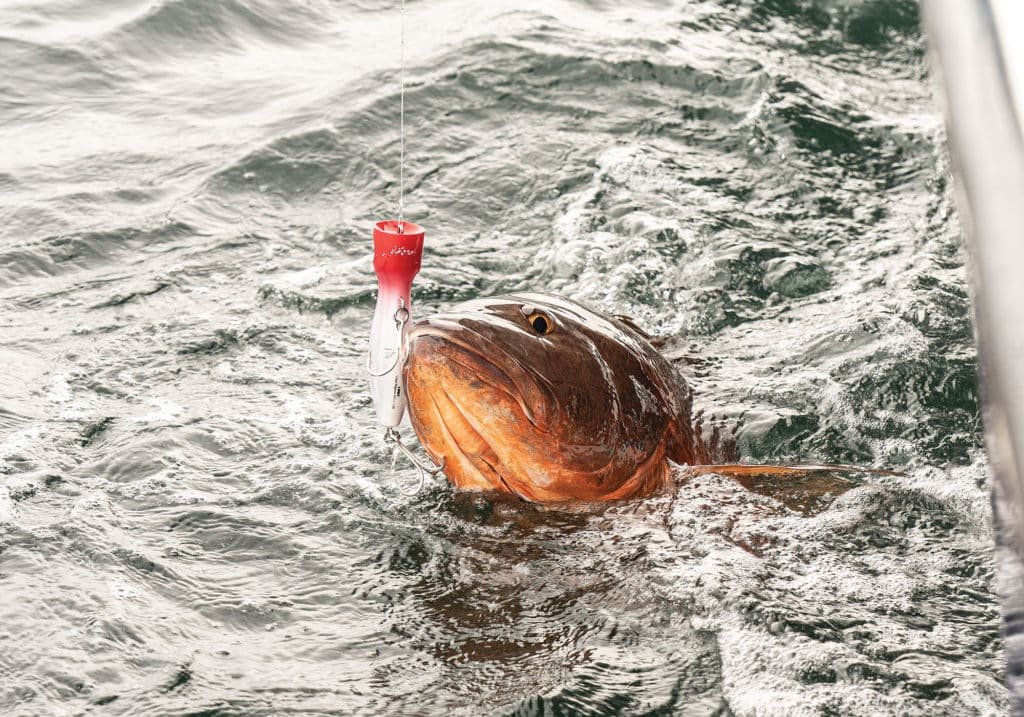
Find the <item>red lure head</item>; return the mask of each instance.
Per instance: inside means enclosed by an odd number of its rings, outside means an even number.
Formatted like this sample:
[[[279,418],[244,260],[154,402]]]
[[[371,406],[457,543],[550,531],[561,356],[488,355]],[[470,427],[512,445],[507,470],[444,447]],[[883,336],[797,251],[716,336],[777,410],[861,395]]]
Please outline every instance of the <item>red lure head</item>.
[[[381,290],[387,293],[396,291],[402,294],[407,294],[413,279],[420,269],[425,231],[421,226],[411,222],[390,220],[376,222],[373,229],[374,251],[374,267]]]

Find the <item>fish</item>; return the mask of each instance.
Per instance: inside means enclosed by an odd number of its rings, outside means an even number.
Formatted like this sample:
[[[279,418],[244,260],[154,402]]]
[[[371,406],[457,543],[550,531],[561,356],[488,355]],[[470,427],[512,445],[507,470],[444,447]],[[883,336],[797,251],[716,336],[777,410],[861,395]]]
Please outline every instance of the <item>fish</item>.
[[[741,476],[789,476],[801,470],[821,470],[821,466],[801,467],[740,465],[733,436],[716,430],[704,433],[692,414],[693,394],[685,379],[629,318],[602,313],[574,300],[549,294],[528,292],[472,300],[416,322],[409,333],[402,378],[411,424],[424,449],[458,490],[506,493],[534,503],[611,501],[649,496],[671,484],[672,463]]]

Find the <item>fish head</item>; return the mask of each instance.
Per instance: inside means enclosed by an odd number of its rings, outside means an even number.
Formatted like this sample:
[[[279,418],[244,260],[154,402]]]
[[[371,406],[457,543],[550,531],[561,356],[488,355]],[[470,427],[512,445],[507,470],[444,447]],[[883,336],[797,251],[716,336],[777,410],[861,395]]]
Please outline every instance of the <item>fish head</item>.
[[[445,474],[458,488],[507,492],[531,501],[598,500],[631,495],[655,480],[656,469],[664,462],[666,427],[680,407],[661,374],[672,369],[643,338],[616,320],[569,300],[542,294],[525,293],[475,300],[417,322],[411,331],[404,377],[411,422],[422,444],[436,462],[445,461]]]

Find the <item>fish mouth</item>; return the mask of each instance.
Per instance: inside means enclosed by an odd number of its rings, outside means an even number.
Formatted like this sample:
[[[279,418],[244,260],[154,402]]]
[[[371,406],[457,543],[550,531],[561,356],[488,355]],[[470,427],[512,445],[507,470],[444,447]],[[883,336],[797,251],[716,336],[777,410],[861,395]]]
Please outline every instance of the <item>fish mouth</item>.
[[[498,461],[496,453],[491,444],[483,435],[470,415],[454,398],[446,394],[443,399],[449,403],[461,420],[462,424],[459,428],[463,431],[467,431],[486,448],[482,451],[475,451],[472,459],[456,439],[451,428],[444,419],[445,413],[434,396],[430,398],[434,412],[448,436],[448,441],[452,448],[460,453],[463,460],[471,466],[485,481],[489,480],[495,490],[503,490],[522,500],[530,501],[529,497],[524,495],[505,479],[495,465]]]
[[[541,377],[506,352],[497,344],[480,333],[456,321],[432,319],[418,322],[408,334],[409,350],[406,360],[405,369],[417,358],[417,340],[433,338],[451,350],[445,351],[445,359],[468,369],[483,384],[508,396],[518,405],[523,415],[535,429],[544,433],[550,433],[550,407],[554,402],[554,395]],[[455,401],[450,392],[445,390],[448,398],[463,416],[467,417],[467,411]],[[488,357],[489,352],[491,356],[500,357],[505,367],[499,365],[499,361]]]
[[[499,344],[464,324],[440,316],[416,324],[408,335],[409,348],[404,369],[405,381],[415,380],[421,397],[418,405],[411,401],[414,394],[407,384],[406,392],[414,428],[419,420],[426,424],[435,422],[441,450],[457,452],[458,460],[448,462],[448,466],[462,465],[463,469],[445,472],[457,487],[497,490],[531,502],[536,500],[527,486],[501,470],[504,462],[495,446],[494,430],[503,430],[489,425],[473,407],[474,390],[492,394],[489,399],[481,398],[476,407],[498,401],[508,413],[509,431],[549,434],[554,396],[544,379],[512,356]],[[456,375],[436,374],[432,366],[455,366]]]

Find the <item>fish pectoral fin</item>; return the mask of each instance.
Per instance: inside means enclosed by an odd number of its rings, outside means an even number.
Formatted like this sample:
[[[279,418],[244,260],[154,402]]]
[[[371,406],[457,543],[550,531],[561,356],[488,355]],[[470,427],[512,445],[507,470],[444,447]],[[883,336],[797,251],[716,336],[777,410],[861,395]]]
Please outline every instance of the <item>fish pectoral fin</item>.
[[[850,465],[821,463],[817,464],[769,465],[752,464],[720,464],[685,466],[686,471],[695,474],[714,473],[733,476],[764,476],[797,478],[814,474],[847,473],[881,475],[903,477],[907,474],[880,469],[859,467]]]
[[[777,500],[791,509],[806,515],[814,514],[823,511],[833,499],[850,489],[867,483],[854,477],[875,474],[895,476],[905,475],[889,471],[834,464],[788,465],[775,466],[769,465],[726,464],[689,466],[684,469],[689,476],[712,474],[723,475],[733,479],[748,490]]]

